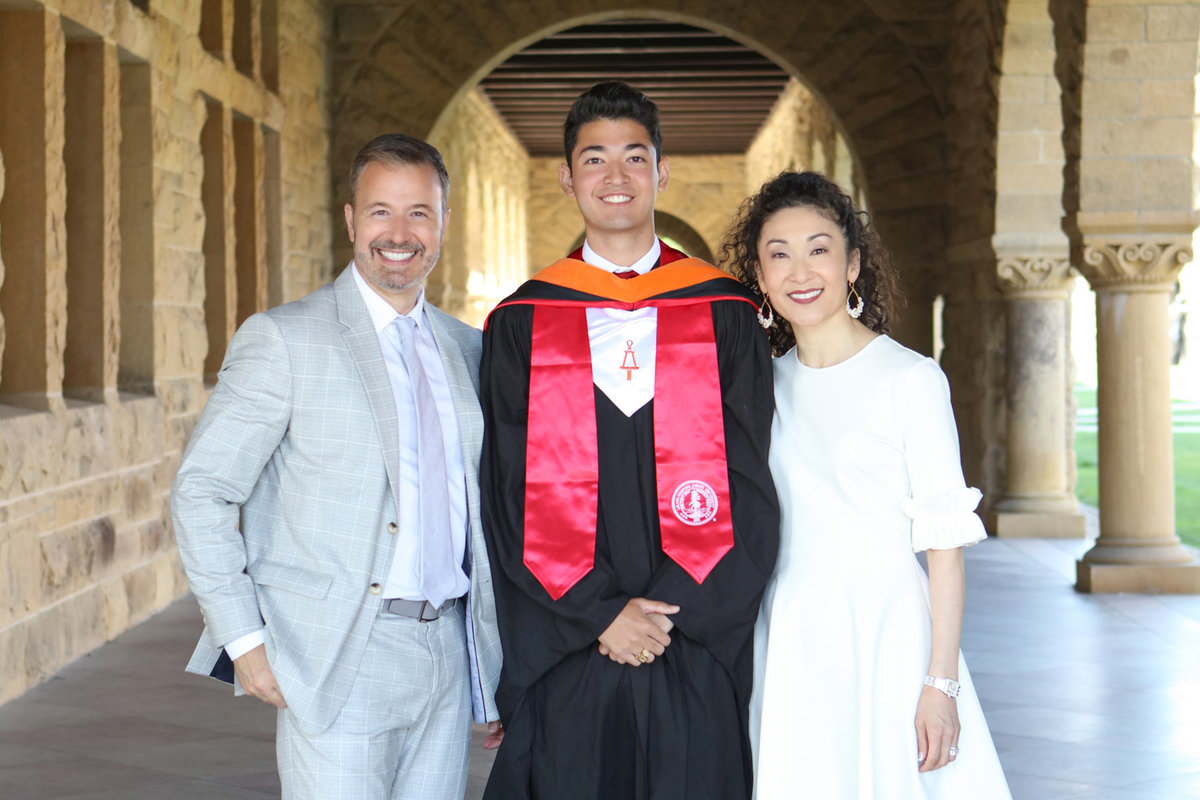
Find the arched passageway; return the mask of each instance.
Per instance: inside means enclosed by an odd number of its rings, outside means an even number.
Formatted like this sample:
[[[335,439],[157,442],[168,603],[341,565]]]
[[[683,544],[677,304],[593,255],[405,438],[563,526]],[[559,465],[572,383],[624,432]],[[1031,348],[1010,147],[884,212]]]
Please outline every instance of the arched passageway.
[[[655,211],[656,232],[660,239],[694,257],[713,263],[713,254],[703,236],[681,219],[661,211]],[[571,252],[583,245],[585,238],[582,230],[566,251]]]
[[[680,153],[658,210],[682,221],[714,252],[731,211],[761,177],[783,167],[817,166],[854,185],[903,267],[907,300],[897,338],[931,352],[938,297],[942,364],[951,381],[967,480],[986,492],[982,513],[999,535],[1076,535],[1065,291],[1076,271],[1094,292],[1098,326],[1101,540],[1080,566],[1078,586],[1091,591],[1200,591],[1200,563],[1175,535],[1167,366],[1166,301],[1190,255],[1196,216],[1195,108],[1200,12],[1195,3],[1080,3],[1067,0],[764,0],[753,4],[682,0],[414,4],[405,0],[96,0],[28,0],[0,4],[0,552],[8,576],[0,609],[3,701],[187,591],[170,531],[169,483],[234,327],[253,311],[300,297],[328,280],[347,259],[341,210],[350,158],[364,140],[395,129],[438,140],[454,169],[455,219],[479,221],[451,232],[433,288],[439,302],[476,321],[494,298],[573,241],[580,233],[556,186],[557,157],[530,153],[479,90],[480,82],[515,52],[567,28],[633,17],[701,28],[749,47],[791,79],[757,141],[741,153]],[[451,133],[461,117],[480,124],[471,137]]]
[[[690,24],[720,33],[763,53],[792,76],[799,77],[828,110],[846,141],[852,142],[866,201],[903,265],[921,265],[913,280],[923,286],[936,282],[928,265],[940,264],[945,242],[944,205],[947,145],[942,123],[946,101],[943,79],[949,24],[923,24],[939,15],[928,3],[889,3],[888,14],[879,14],[865,2],[831,8],[816,3],[798,9],[790,3],[761,3],[752,11],[731,5],[699,3],[645,3],[634,9],[608,10],[602,4],[582,3],[572,6],[533,1],[520,7],[486,8],[467,3],[446,3],[438,13],[457,21],[454,26],[428,26],[425,11],[386,3],[366,7],[371,26],[357,22],[338,28],[337,50],[348,55],[334,73],[332,156],[335,163],[350,158],[360,142],[381,130],[399,129],[436,138],[447,128],[441,116],[506,58],[532,42],[577,24],[634,15]],[[930,350],[929,305],[911,305],[900,336],[922,350]],[[337,19],[362,20],[363,4],[335,5]],[[344,195],[344,181],[335,171],[333,195]],[[386,96],[405,96],[404,106],[381,101]]]
[[[947,297],[948,366],[960,410],[964,458],[969,481],[982,486],[991,504],[999,496],[1004,473],[991,456],[1005,433],[994,412],[1003,397],[1002,363],[994,359],[981,371],[973,358],[1004,326],[998,298],[989,301],[994,310],[985,316],[956,300],[964,291],[973,293],[981,263],[994,272],[989,242],[991,213],[973,214],[966,220],[980,229],[967,231],[950,212],[989,194],[995,163],[972,163],[973,154],[988,154],[995,114],[985,107],[995,99],[964,92],[956,106],[951,103],[952,48],[961,46],[965,72],[996,50],[997,23],[975,9],[955,19],[950,4],[857,2],[836,7],[765,2],[751,12],[731,6],[697,3],[644,3],[632,11],[588,3],[566,6],[535,2],[516,10],[449,4],[442,13],[456,20],[455,26],[428,26],[424,10],[384,3],[374,5],[374,24],[337,25],[337,51],[348,55],[335,69],[331,143],[333,163],[348,159],[358,144],[381,130],[396,129],[433,137],[451,161],[477,156],[485,138],[504,156],[505,170],[522,160],[520,142],[503,125],[477,124],[483,99],[474,88],[498,65],[535,41],[575,26],[636,15],[711,30],[754,49],[795,79],[792,100],[834,134],[827,145],[798,154],[796,118],[764,133],[757,151],[725,156],[672,156],[672,184],[658,205],[702,233],[714,253],[734,210],[745,194],[782,167],[817,167],[859,191],[905,274],[906,304],[897,323],[896,337],[919,350],[932,353],[934,297]],[[507,181],[529,192],[523,223],[529,232],[529,267],[547,263],[578,235],[574,213],[557,188],[556,171],[561,158],[532,156],[527,170],[512,167]],[[448,236],[443,274],[435,277],[442,302],[476,320],[521,277],[505,267],[502,278],[475,279],[498,296],[481,300],[469,295],[471,261],[490,249],[479,244],[504,216],[489,212],[477,226],[460,219],[462,236]],[[481,200],[466,199],[468,208],[496,208],[499,184],[460,166],[456,178],[480,189]],[[974,182],[960,184],[975,197],[951,197],[948,181],[958,158],[957,171]],[[959,246],[961,264],[949,262],[953,241],[982,238],[983,258],[969,247]],[[335,20],[363,18],[363,5],[336,5]],[[450,134],[457,126],[487,133],[464,143]],[[333,196],[344,195],[344,180],[333,171]],[[952,112],[963,120],[961,136],[952,137]],[[394,95],[412,99],[401,107],[383,100]],[[960,21],[968,35],[950,36]],[[335,244],[339,264],[348,255]]]
[[[1065,286],[1070,266],[1081,270],[1100,293],[1100,349],[1111,374],[1100,391],[1110,409],[1147,400],[1124,397],[1113,371],[1138,370],[1144,356],[1157,365],[1157,346],[1114,333],[1133,324],[1155,342],[1165,337],[1163,290],[1189,255],[1186,237],[1194,226],[1191,193],[1180,177],[1196,171],[1184,144],[1195,127],[1185,103],[1159,103],[1162,92],[1194,93],[1197,15],[1153,7],[1080,9],[1076,3],[1005,2],[854,2],[842,5],[762,3],[749,10],[697,2],[640,4],[634,13],[715,30],[768,56],[814,94],[848,145],[866,203],[902,268],[908,302],[896,335],[919,350],[932,351],[934,298],[944,299],[942,362],[952,382],[967,478],[986,492],[982,510],[993,529],[1009,535],[1081,535],[1073,487]],[[574,24],[630,15],[594,2],[565,7],[534,2],[518,12],[452,4],[446,9],[460,24],[432,30],[415,50],[410,39],[425,12],[391,7],[389,22],[356,39],[339,33],[339,50],[363,54],[335,74],[335,85],[348,90],[334,107],[334,159],[375,126],[438,131],[438,116],[498,64],[523,46]],[[1145,379],[1157,412],[1134,426],[1112,419],[1101,504],[1124,519],[1115,550],[1103,541],[1090,561],[1151,559],[1169,586],[1197,583],[1194,555],[1178,549],[1171,512],[1169,435],[1161,425],[1167,409],[1164,363]],[[371,85],[422,87],[423,97],[399,119],[369,98]],[[1121,115],[1132,116],[1160,154],[1180,159],[1172,179],[1119,128]],[[1141,81],[1142,99],[1113,112],[1104,101],[1085,109],[1084,80],[1115,98],[1132,81]],[[1163,210],[1128,214],[1118,188],[1123,177],[1143,188],[1131,204]],[[1103,320],[1116,301],[1138,308],[1137,322]],[[1140,459],[1164,489],[1140,492],[1145,476],[1124,472]],[[1147,501],[1162,512],[1151,520],[1133,518]],[[1096,568],[1083,564],[1079,586],[1089,589]],[[1130,587],[1150,587],[1137,570],[1127,571]],[[1117,165],[1106,148],[1115,142],[1128,155]],[[1159,50],[1167,55],[1167,64],[1150,65]],[[453,56],[420,61],[412,53]]]

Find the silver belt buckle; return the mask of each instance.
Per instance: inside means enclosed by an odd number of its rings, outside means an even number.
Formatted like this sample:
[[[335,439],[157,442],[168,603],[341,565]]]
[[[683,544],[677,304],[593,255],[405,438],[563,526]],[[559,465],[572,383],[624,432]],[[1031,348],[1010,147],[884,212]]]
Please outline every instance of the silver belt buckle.
[[[453,609],[461,598],[460,597],[446,599],[440,607],[434,607],[427,601],[423,602],[418,619],[421,622],[428,622],[433,621],[439,618],[442,612]],[[429,611],[425,611],[428,607]]]
[[[440,616],[441,611],[441,607],[433,607],[427,600],[422,602],[417,618],[419,622],[429,622],[437,620]]]

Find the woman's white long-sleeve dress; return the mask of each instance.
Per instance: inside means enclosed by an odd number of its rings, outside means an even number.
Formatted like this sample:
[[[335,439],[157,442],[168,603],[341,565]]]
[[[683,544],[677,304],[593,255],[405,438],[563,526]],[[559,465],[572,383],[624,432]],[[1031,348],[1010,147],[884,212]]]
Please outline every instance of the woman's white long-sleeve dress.
[[[776,407],[769,460],[781,503],[781,544],[775,573],[766,589],[755,634],[755,685],[749,713],[758,799],[818,798],[822,800],[1009,799],[1010,795],[967,668],[960,655],[958,713],[962,729],[957,760],[940,770],[919,774],[914,718],[932,648],[928,579],[913,553],[972,544],[986,536],[975,510],[980,492],[965,486],[947,381],[936,363],[881,335],[848,360],[820,370],[804,366],[794,350],[774,360]]]

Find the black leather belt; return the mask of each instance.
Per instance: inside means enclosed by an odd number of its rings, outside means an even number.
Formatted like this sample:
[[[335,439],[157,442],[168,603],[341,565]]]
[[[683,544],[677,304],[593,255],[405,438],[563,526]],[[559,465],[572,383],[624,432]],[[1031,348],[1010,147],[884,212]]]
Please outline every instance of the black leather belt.
[[[436,620],[440,617],[441,613],[452,608],[462,598],[451,598],[447,600],[439,607],[434,607],[427,601],[421,601],[398,598],[384,599],[380,613],[407,617],[416,619],[421,622],[428,622]]]

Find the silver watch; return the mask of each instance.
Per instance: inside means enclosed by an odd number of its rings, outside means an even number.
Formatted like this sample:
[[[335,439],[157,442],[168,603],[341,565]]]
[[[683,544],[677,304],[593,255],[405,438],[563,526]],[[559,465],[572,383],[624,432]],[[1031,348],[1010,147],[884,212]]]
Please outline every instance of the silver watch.
[[[927,674],[924,679],[924,685],[932,687],[945,694],[949,698],[954,699],[960,694],[960,686],[958,681],[949,678],[941,677],[936,677]]]

